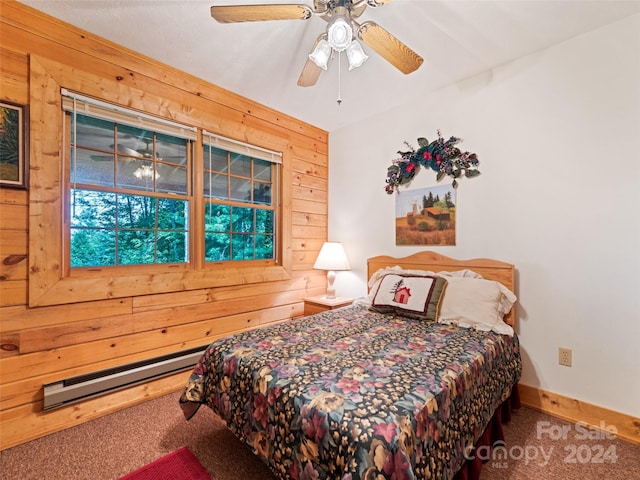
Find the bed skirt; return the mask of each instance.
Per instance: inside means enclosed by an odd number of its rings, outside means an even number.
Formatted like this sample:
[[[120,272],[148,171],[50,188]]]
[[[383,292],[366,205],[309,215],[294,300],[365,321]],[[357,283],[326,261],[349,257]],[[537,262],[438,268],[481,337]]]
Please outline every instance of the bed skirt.
[[[470,453],[469,458],[455,476],[453,480],[479,480],[483,463],[485,463],[487,457],[486,452],[483,454],[478,454],[478,448],[487,449],[499,442],[504,446],[504,436],[502,424],[510,422],[513,409],[519,409],[521,405],[517,385],[512,388],[511,396],[498,407],[482,435]]]

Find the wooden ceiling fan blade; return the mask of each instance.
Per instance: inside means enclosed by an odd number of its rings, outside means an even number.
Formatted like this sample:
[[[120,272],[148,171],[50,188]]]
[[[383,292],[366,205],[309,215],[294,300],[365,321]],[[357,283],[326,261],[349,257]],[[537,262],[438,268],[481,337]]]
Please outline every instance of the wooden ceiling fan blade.
[[[322,68],[317,66],[312,60],[308,58],[304,66],[297,83],[298,86],[307,87],[315,85],[322,71]]]
[[[134,157],[138,157],[142,158],[143,154],[138,151],[118,143],[117,150],[118,155],[122,155]],[[113,153],[107,153],[103,154],[99,154],[91,155],[90,158],[97,161],[113,161],[114,157]],[[116,148],[113,144],[110,147],[112,150]]]
[[[375,51],[404,74],[408,74],[418,69],[423,62],[423,58],[379,25],[371,21],[366,21],[358,29],[358,36],[364,43]]]
[[[90,155],[90,158],[95,161],[108,161],[113,162],[114,158],[114,156],[112,155]]]
[[[307,57],[307,60],[304,66],[297,83],[298,86],[307,87],[315,85],[323,69],[317,65],[310,57]],[[324,38],[326,38],[326,34],[324,33],[317,38],[311,51],[312,52],[315,50],[319,42]]]
[[[211,16],[217,21],[221,23],[249,22],[254,21],[283,20],[305,20],[310,18],[314,12],[308,5],[288,4],[273,4],[269,5],[261,4],[259,5],[243,5],[221,6],[210,6]]]

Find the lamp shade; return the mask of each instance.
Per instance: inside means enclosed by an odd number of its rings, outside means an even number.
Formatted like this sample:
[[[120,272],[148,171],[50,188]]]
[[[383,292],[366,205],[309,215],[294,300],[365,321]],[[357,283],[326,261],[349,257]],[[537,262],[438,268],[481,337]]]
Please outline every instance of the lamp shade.
[[[343,246],[340,242],[325,242],[322,247],[313,267],[314,269],[329,270],[349,270],[350,268]]]
[[[337,242],[325,242],[322,247],[316,260],[313,267],[315,269],[327,270],[327,292],[325,298],[330,299],[336,298],[335,289],[333,285],[336,275],[335,270],[349,270],[350,268],[345,252],[341,243]]]

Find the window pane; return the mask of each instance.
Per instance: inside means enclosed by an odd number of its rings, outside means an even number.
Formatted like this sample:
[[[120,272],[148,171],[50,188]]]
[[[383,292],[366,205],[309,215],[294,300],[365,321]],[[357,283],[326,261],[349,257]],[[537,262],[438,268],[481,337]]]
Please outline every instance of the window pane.
[[[255,255],[256,259],[269,259],[274,258],[273,241],[273,236],[269,235],[256,235],[256,240]]]
[[[228,178],[226,175],[216,174],[213,175],[205,174],[204,183],[204,196],[207,198],[212,198],[225,200],[229,198],[228,193],[228,187],[227,182]]]
[[[154,132],[127,125],[123,125],[119,124],[117,128],[117,138],[118,152],[137,157],[147,159],[154,159],[153,144]]]
[[[270,162],[258,159],[254,159],[254,173],[253,177],[256,179],[265,181],[270,182],[271,180],[271,171],[272,165]]]
[[[205,213],[205,230],[213,232],[230,232],[231,228],[231,220],[230,213],[231,209],[229,206],[210,204],[206,206]]]
[[[177,166],[158,163],[157,164],[156,191],[161,192],[184,194],[187,195],[187,168]]]
[[[251,202],[251,182],[250,180],[231,177],[230,179],[231,195],[231,199],[236,201],[247,202]]]
[[[230,234],[214,233],[207,233],[205,236],[205,261],[226,261],[230,260]]]
[[[187,233],[159,231],[158,234],[156,263],[182,263],[188,261],[187,240]]]
[[[115,264],[115,230],[110,230],[75,228],[71,228],[71,250],[73,253],[70,260],[70,267],[85,267],[110,266]]]
[[[205,145],[204,148],[204,168],[205,172],[207,171],[228,172],[228,153],[223,150]]]
[[[254,235],[242,234],[234,234],[232,238],[232,252],[233,260],[249,260],[254,258]]]
[[[274,225],[273,222],[274,216],[273,211],[269,210],[257,209],[256,212],[256,226],[255,231],[259,233],[268,233],[272,234]]]
[[[188,201],[166,199],[162,199],[158,199],[158,228],[164,230],[186,230],[188,214]]]
[[[244,208],[236,207],[232,209],[232,232],[254,232],[254,209],[250,208]]]
[[[253,203],[258,204],[271,205],[272,198],[271,195],[271,184],[267,183],[256,182],[254,183],[253,198]]]
[[[178,165],[187,165],[187,141],[184,139],[163,134],[158,133],[156,136],[156,146],[158,159],[164,161],[162,162]]]
[[[75,141],[76,145],[108,151],[114,152],[115,124],[112,122],[79,114],[75,114],[76,121],[74,126],[74,115],[71,116],[71,121],[72,141],[73,143],[73,135],[75,132]]]
[[[152,197],[148,197],[139,195],[130,195],[120,194],[118,197],[118,226],[121,228],[156,229],[156,199]]]
[[[119,157],[117,164],[118,169],[117,178],[117,185],[121,188],[132,189],[151,192],[154,190],[154,179],[157,175],[154,169],[154,162],[150,160],[132,160],[126,157]]]
[[[76,189],[72,189],[70,193],[70,222],[72,227],[115,227],[116,223],[116,195],[111,193]]]
[[[154,252],[155,234],[153,231],[141,230],[122,230],[118,232],[118,263],[122,265],[143,264],[150,264],[154,263]]]
[[[234,153],[230,153],[230,173],[233,175],[247,177],[251,177],[251,158],[244,155]]]
[[[79,183],[84,184],[105,186],[110,187],[114,186],[114,155],[112,154],[93,151],[82,148],[72,148],[70,167],[70,182],[73,184]],[[72,155],[76,153],[75,159]]]

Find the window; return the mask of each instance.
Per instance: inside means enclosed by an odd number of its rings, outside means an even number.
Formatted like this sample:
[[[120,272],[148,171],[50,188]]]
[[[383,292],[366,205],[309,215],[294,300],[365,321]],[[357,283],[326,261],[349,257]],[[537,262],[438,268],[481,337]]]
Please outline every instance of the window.
[[[214,262],[248,260],[276,260],[277,199],[280,157],[277,153],[242,144],[205,132],[203,150],[203,160],[204,231],[205,241],[204,258],[205,262]]]
[[[187,126],[172,124],[69,92],[63,92],[63,109],[67,112],[68,142],[67,182],[69,218],[67,239],[69,268],[97,268],[133,265],[188,264],[193,261],[192,252],[205,252],[199,264],[261,260],[275,264],[277,259],[278,183],[281,157],[279,153],[242,143],[204,131],[203,136],[201,165],[193,168],[195,132]],[[202,177],[202,194],[193,191],[191,168]],[[192,212],[205,212],[196,222],[202,222],[203,228],[191,228]],[[194,248],[199,241],[202,248]]]
[[[64,304],[202,289],[215,287],[291,280],[291,203],[278,201],[276,193],[272,193],[274,232],[274,259],[218,262],[205,261],[205,243],[202,133],[188,124],[214,122],[217,114],[209,112],[214,102],[191,95],[192,104],[185,105],[182,93],[175,99],[171,89],[166,95],[148,91],[144,95],[120,82],[106,79],[45,59],[32,57],[30,61],[30,115],[33,128],[32,144],[38,153],[31,158],[31,186],[29,194],[29,303],[31,307]],[[78,233],[110,236],[117,240],[77,258],[78,264],[94,266],[70,267],[71,221]],[[290,152],[288,133],[248,127],[243,134],[248,141],[258,142],[282,152]],[[276,163],[272,169],[272,191],[280,189],[285,198],[290,194],[291,162]],[[144,259],[117,257],[123,250],[116,238],[130,234],[136,238],[131,247]],[[74,112],[75,135],[82,131],[111,132],[97,144],[97,138],[71,139]],[[139,176],[124,175],[125,157],[140,163]],[[95,99],[106,92],[117,92],[118,103],[132,107],[125,108]],[[132,138],[117,137],[130,127],[146,141],[131,145]],[[85,97],[67,90],[66,86],[86,89],[95,98]],[[252,153],[261,149],[250,147],[240,152],[253,159],[266,160]],[[113,156],[114,160],[96,160],[91,155]],[[141,111],[163,112],[160,118]],[[217,148],[231,152],[221,140]],[[246,208],[260,208],[260,204],[244,204]],[[184,149],[182,157],[172,150]],[[73,193],[75,197],[75,213],[72,207]],[[167,170],[176,176],[164,176]],[[176,238],[184,239],[184,248]],[[224,120],[223,126],[235,125]],[[99,166],[101,161],[110,166]]]
[[[69,197],[69,267],[101,267],[179,263],[188,263],[190,259],[190,216],[191,194],[190,169],[192,146],[191,135],[178,135],[182,130],[169,129],[169,133],[161,133],[168,129],[154,119],[141,121],[133,114],[91,103],[76,97],[66,97],[62,107],[68,112],[69,138],[68,187]],[[78,113],[89,110],[90,114]],[[130,123],[142,124],[133,127]]]

